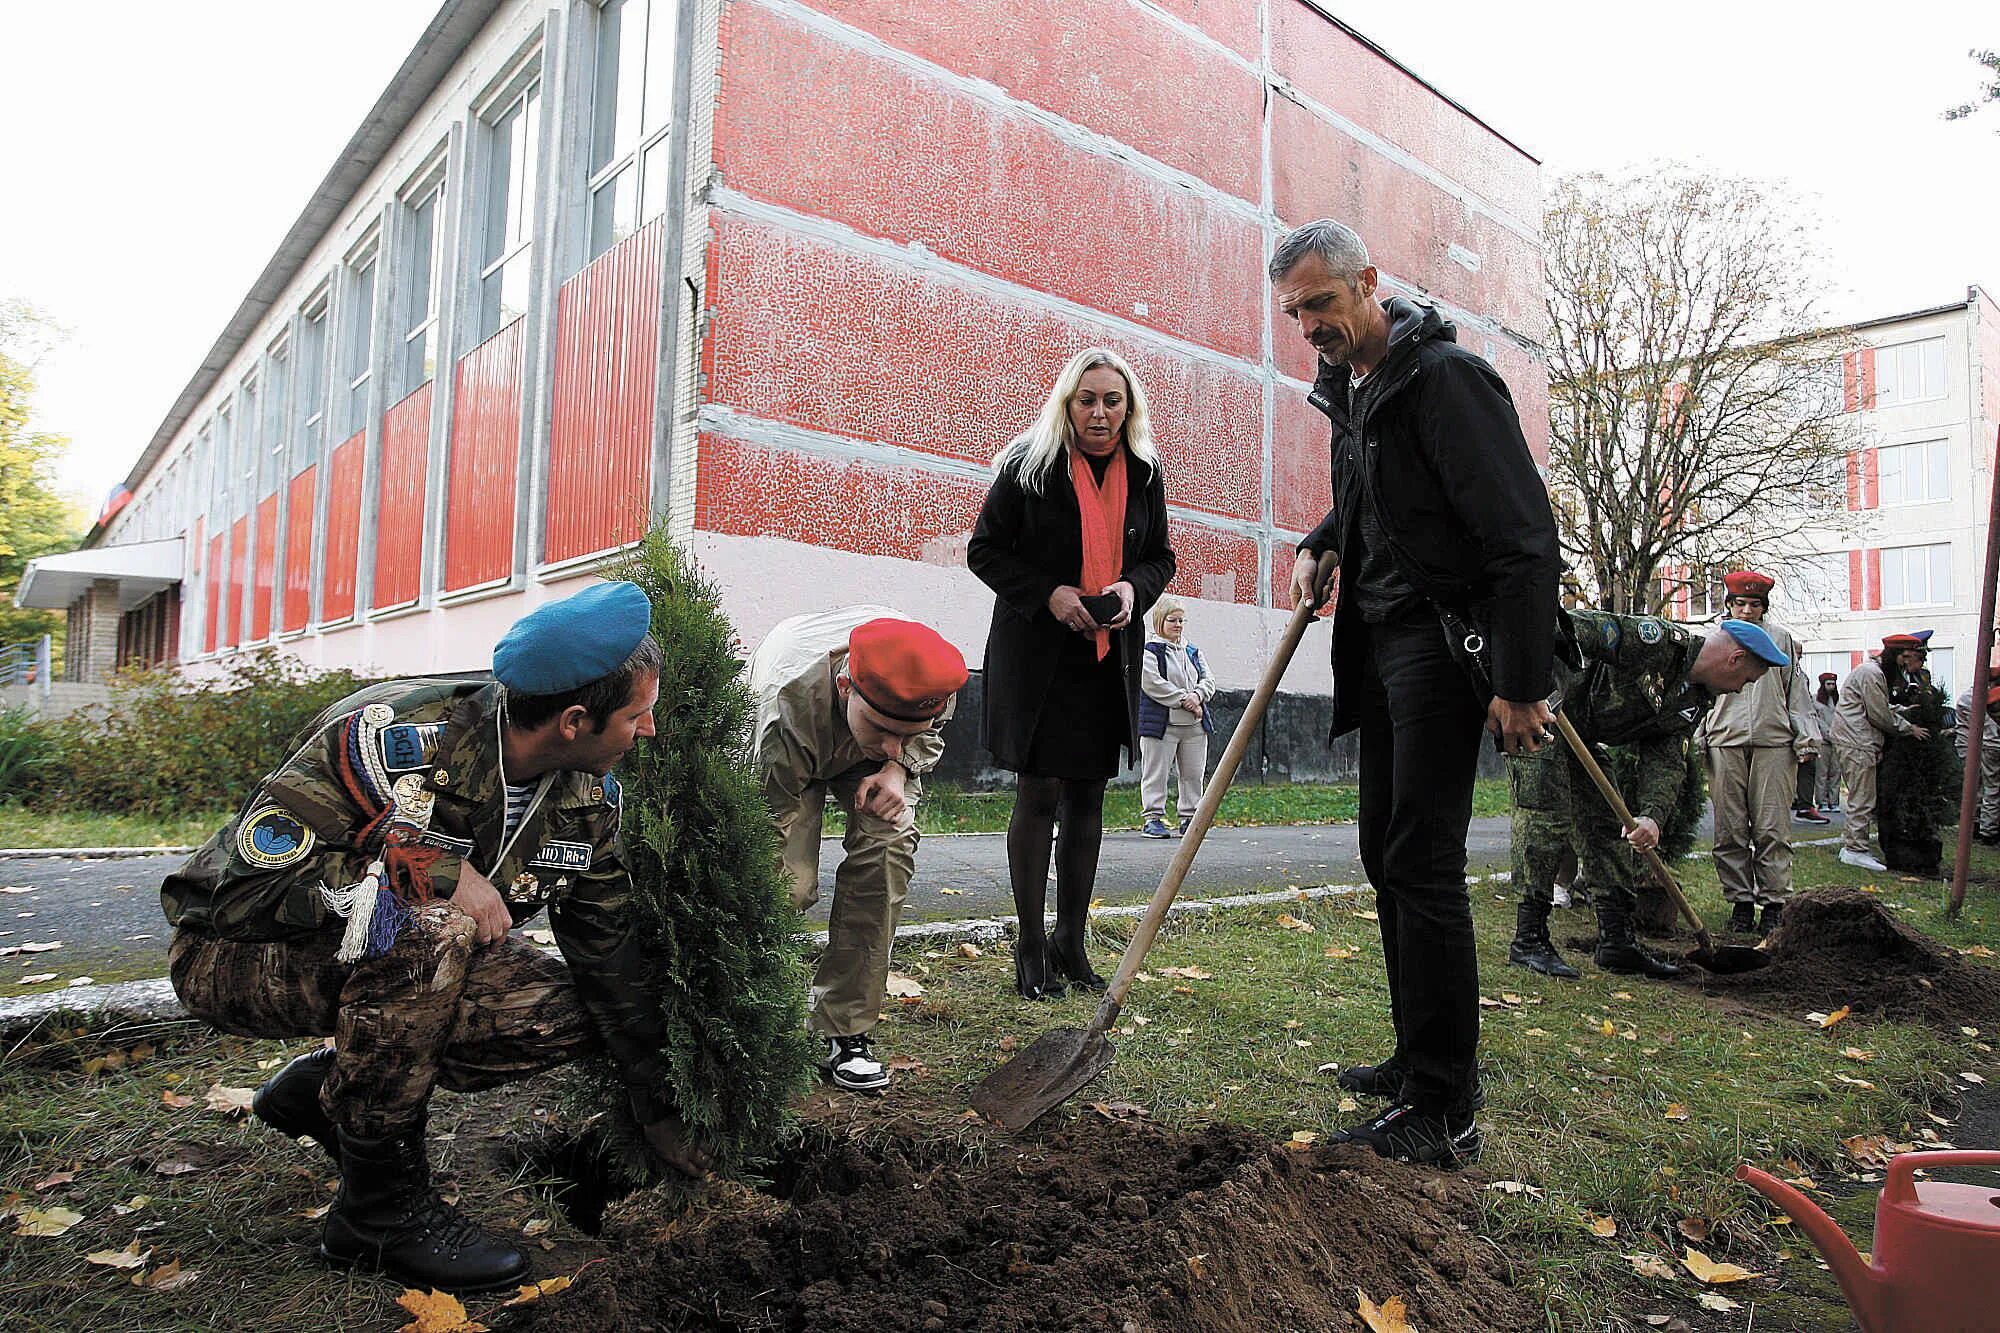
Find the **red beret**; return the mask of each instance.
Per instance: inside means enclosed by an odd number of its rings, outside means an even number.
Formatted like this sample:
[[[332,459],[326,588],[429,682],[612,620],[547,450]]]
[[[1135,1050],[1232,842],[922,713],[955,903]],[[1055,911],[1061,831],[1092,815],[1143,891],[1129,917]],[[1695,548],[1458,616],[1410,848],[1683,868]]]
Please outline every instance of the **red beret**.
[[[1987,693],[1987,710],[1990,716],[1996,709],[2000,709],[2000,686],[1990,687]]]
[[[1743,570],[1728,573],[1724,577],[1725,588],[1730,595],[1767,599],[1776,582],[1768,575],[1752,571]]]
[[[910,621],[881,617],[859,625],[849,633],[848,677],[864,700],[880,714],[902,721],[928,721],[942,714],[953,695],[965,684],[969,674],[961,653],[932,628]]]
[[[1882,642],[1884,651],[1893,653],[1911,649],[1925,650],[1926,646],[1924,641],[1911,634],[1898,633],[1885,636]]]
[[[1838,673],[1830,671],[1819,673],[1818,679],[1821,681],[1838,681],[1839,677]]]

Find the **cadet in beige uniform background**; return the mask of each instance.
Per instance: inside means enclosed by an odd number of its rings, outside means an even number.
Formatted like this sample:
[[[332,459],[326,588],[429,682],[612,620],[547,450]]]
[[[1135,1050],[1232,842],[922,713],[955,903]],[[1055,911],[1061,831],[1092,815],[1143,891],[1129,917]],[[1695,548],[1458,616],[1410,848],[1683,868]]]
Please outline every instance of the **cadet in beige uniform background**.
[[[1758,624],[1791,661],[1735,694],[1722,697],[1708,713],[1694,737],[1706,760],[1715,826],[1714,858],[1724,897],[1733,904],[1729,930],[1771,932],[1792,892],[1791,812],[1801,764],[1816,757],[1821,741],[1806,677],[1798,665],[1799,642],[1786,628],[1765,619],[1774,578],[1754,571],[1736,571],[1725,575],[1726,615]]]
[[[1845,818],[1839,859],[1846,864],[1878,872],[1887,870],[1887,865],[1872,853],[1868,831],[1874,823],[1877,794],[1876,769],[1890,734],[1928,740],[1929,732],[1900,715],[1889,703],[1889,681],[1884,669],[1884,658],[1905,671],[1919,669],[1925,656],[1924,642],[1911,634],[1892,634],[1884,638],[1881,655],[1864,660],[1841,682],[1836,709],[1836,724],[1832,740],[1838,752],[1846,788]]]
[[[937,764],[945,745],[939,729],[953,712],[955,695],[969,675],[959,652],[934,631],[884,607],[863,605],[795,617],[776,625],[751,658],[749,684],[759,703],[753,747],[796,905],[805,910],[819,898],[819,853],[826,798],[830,791],[847,816],[843,859],[835,874],[828,943],[816,969],[809,1002],[809,1023],[829,1041],[823,1065],[835,1085],[852,1091],[880,1091],[889,1081],[887,1068],[872,1052],[870,1032],[879,1020],[895,932],[912,874],[919,837],[914,817],[923,775]]]

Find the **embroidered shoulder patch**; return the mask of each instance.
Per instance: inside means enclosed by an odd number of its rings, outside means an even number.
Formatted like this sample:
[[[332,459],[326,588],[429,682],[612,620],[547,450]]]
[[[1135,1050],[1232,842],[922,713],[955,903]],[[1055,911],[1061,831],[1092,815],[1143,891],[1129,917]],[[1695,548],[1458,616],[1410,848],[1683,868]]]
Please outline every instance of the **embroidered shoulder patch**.
[[[433,758],[445,724],[439,723],[386,725],[379,733],[380,750],[384,767],[392,773],[428,767]]]
[[[1666,632],[1663,623],[1653,617],[1644,617],[1637,621],[1637,635],[1646,644],[1657,644],[1663,641]]]
[[[587,870],[591,864],[592,848],[589,842],[552,840],[543,845],[526,864],[532,866],[566,870]]]
[[[619,806],[622,801],[622,790],[614,775],[610,774],[605,774],[600,781],[602,796],[598,798],[614,806]],[[593,796],[597,795],[597,791],[593,791]]]
[[[315,843],[314,833],[296,815],[277,805],[267,803],[255,809],[239,826],[236,842],[238,855],[245,862],[261,869],[277,869],[296,863],[309,855]]]

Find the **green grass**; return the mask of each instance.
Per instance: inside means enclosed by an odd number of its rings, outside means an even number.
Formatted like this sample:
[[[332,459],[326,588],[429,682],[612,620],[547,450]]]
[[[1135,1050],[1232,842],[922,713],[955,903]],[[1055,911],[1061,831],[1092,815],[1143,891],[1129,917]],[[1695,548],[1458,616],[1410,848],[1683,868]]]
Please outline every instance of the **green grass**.
[[[57,812],[31,810],[10,802],[0,802],[0,848],[195,846],[203,842],[230,819],[229,811],[221,809],[170,816],[157,816],[93,812]]]
[[[1354,822],[1358,813],[1358,788],[1352,783],[1243,783],[1232,787],[1222,800],[1217,823],[1239,826]],[[918,808],[918,825],[925,834],[1002,832],[1006,829],[1014,798],[1012,787],[992,792],[966,792],[950,786],[927,787]],[[1142,821],[1142,803],[1137,786],[1113,786],[1107,790],[1103,817],[1107,828],[1137,828]],[[1478,781],[1474,796],[1474,817],[1504,815],[1511,810],[1505,778]],[[844,831],[844,814],[829,806],[825,830],[832,835]]]
[[[1747,1308],[1724,1326],[1695,1306],[1696,1284],[1636,1277],[1625,1254],[1682,1255],[1680,1224],[1697,1220],[1712,1233],[1703,1250],[1776,1277],[1726,1290],[1756,1314],[1754,1327],[1816,1333],[1851,1329],[1831,1282],[1796,1229],[1771,1226],[1771,1210],[1730,1175],[1739,1159],[1813,1176],[1864,1249],[1869,1185],[1855,1179],[1841,1139],[1864,1132],[1911,1140],[1933,1126],[1922,1111],[1954,1117],[1950,1074],[1993,1066],[1985,1039],[1854,1020],[1824,1031],[1792,1014],[1766,1018],[1704,1000],[1689,989],[1586,971],[1581,982],[1554,982],[1505,964],[1513,902],[1504,883],[1473,888],[1484,996],[1486,1176],[1530,1185],[1539,1193],[1486,1191],[1486,1236],[1525,1265],[1548,1305],[1551,1330],[1638,1332],[1640,1313],[1676,1314],[1697,1329],[1742,1328]],[[394,1284],[328,1272],[312,1259],[309,1211],[327,1202],[329,1172],[320,1156],[202,1105],[209,1086],[253,1087],[291,1046],[214,1037],[187,1023],[88,1033],[51,1022],[31,1041],[0,1046],[0,1207],[64,1205],[85,1215],[64,1237],[18,1238],[0,1223],[0,1327],[30,1329],[374,1329],[399,1325]],[[1349,1106],[1328,1070],[1384,1055],[1390,1042],[1377,929],[1368,895],[1172,920],[1126,1005],[1114,1068],[1068,1110],[1096,1101],[1136,1101],[1167,1125],[1239,1122],[1279,1138],[1351,1123],[1374,1105]],[[948,947],[900,949],[896,966],[928,987],[922,1001],[894,1005],[878,1036],[887,1055],[916,1057],[886,1101],[856,1111],[856,1122],[928,1126],[976,1151],[983,1132],[959,1119],[969,1087],[1044,1029],[1087,1022],[1092,998],[1033,1005],[1015,998],[1004,947],[969,958]],[[537,1082],[476,1096],[437,1098],[432,1154],[473,1215],[499,1227],[550,1216],[558,1253],[537,1256],[537,1277],[575,1271],[604,1245],[577,1235],[548,1201],[549,1180],[494,1153],[544,1124],[551,1089]],[[1943,921],[1941,888],[1849,871],[1826,849],[1801,849],[1796,866],[1800,886],[1873,883],[1901,918],[1960,947],[1987,939],[2000,861],[1984,851],[1965,917]],[[82,1256],[134,1240],[203,1274],[179,1292],[142,1291]],[[1715,922],[1724,910],[1707,861],[1685,863],[1694,902]],[[1131,924],[1119,918],[1101,923],[1092,950],[1106,973]],[[119,1070],[86,1071],[107,1051],[154,1047]],[[1598,1239],[1584,1225],[1592,1215],[1616,1219],[1617,1236]],[[1557,937],[1589,929],[1582,912],[1559,920]],[[192,1161],[198,1170],[165,1177],[155,1162]],[[1310,934],[1278,926],[1281,910],[1315,927]],[[1166,977],[1166,966],[1199,967],[1209,979]],[[113,1208],[143,1193],[151,1202],[127,1215]],[[1850,1045],[1873,1053],[1865,1065],[1841,1057]],[[162,1103],[163,1092],[195,1099],[186,1109]],[[63,1170],[75,1179],[34,1189]]]

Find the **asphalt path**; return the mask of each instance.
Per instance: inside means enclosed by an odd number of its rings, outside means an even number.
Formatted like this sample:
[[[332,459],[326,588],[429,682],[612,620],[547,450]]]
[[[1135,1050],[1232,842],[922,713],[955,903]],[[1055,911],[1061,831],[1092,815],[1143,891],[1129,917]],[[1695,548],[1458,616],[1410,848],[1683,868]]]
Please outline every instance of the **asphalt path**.
[[[0,947],[59,942],[61,949],[0,955],[0,995],[24,993],[19,977],[55,972],[60,980],[106,973],[120,978],[164,974],[168,928],[159,910],[158,885],[182,859],[176,855],[110,858],[0,857]],[[1362,882],[1355,824],[1216,828],[1207,836],[1182,891],[1184,897],[1214,896],[1251,890]],[[927,836],[920,845],[905,921],[1000,917],[1013,914],[1003,834]],[[1113,831],[1104,837],[1096,895],[1108,904],[1143,901],[1153,893],[1178,841],[1146,839],[1134,831]],[[1475,819],[1469,840],[1470,869],[1476,873],[1506,868],[1509,820],[1499,817]],[[841,855],[838,839],[827,839],[821,854],[821,900],[810,915],[824,925]]]

